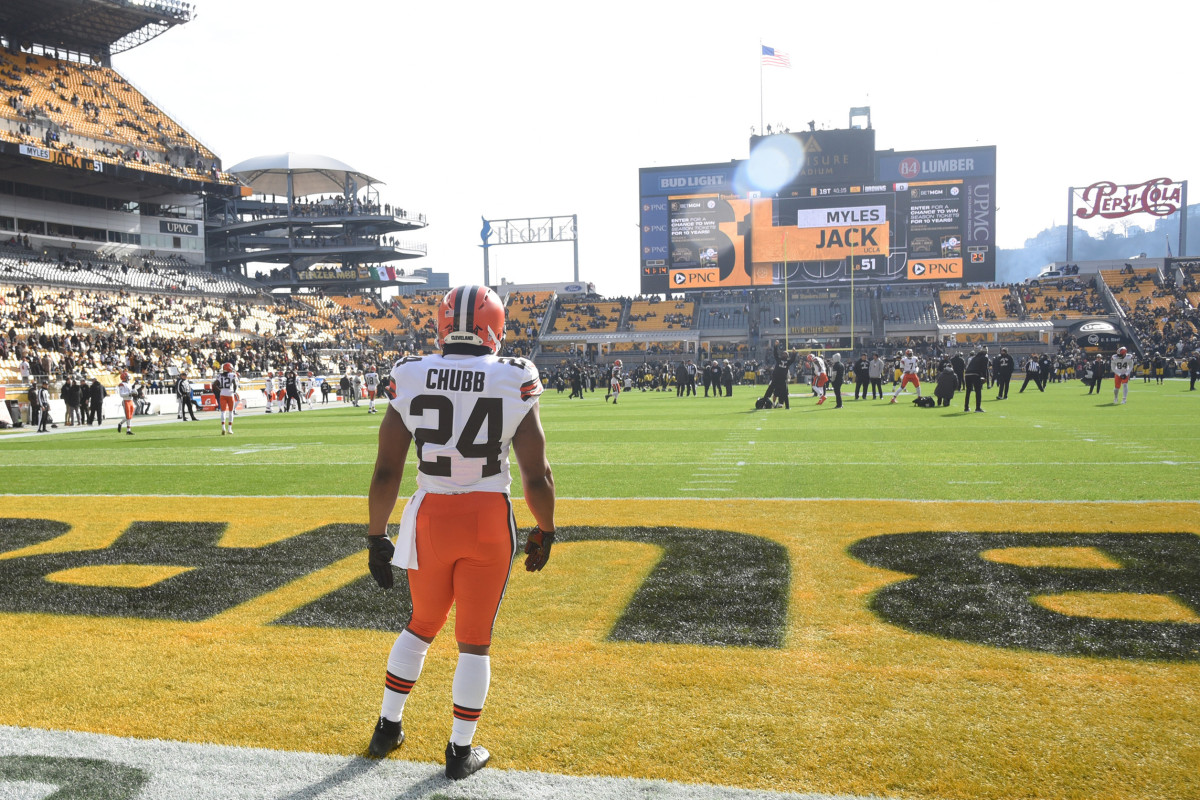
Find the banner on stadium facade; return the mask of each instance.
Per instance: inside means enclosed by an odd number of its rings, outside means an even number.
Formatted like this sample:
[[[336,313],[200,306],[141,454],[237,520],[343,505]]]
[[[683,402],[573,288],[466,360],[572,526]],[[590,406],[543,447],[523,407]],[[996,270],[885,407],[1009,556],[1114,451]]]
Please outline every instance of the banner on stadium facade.
[[[188,222],[161,220],[159,222],[159,231],[164,234],[196,236],[200,235],[200,227],[198,223],[194,222]]]
[[[996,176],[996,146],[982,146],[977,147],[896,152],[879,152],[877,159],[877,180],[889,183],[940,180],[948,178],[983,177]]]
[[[43,161],[57,165],[88,171],[103,172],[103,166],[101,162],[70,152],[50,149],[22,144],[19,148],[20,153],[36,160]]]

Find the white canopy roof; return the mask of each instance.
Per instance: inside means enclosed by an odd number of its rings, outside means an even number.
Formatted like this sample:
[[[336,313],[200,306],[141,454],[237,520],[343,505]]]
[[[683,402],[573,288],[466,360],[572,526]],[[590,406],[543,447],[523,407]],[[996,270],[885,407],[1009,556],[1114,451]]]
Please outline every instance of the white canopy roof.
[[[291,174],[294,198],[323,193],[341,194],[345,192],[348,177],[353,180],[356,189],[381,182],[335,159],[320,155],[287,152],[282,154],[262,156],[244,160],[226,171],[238,177],[258,194],[284,196],[288,195],[288,175]]]

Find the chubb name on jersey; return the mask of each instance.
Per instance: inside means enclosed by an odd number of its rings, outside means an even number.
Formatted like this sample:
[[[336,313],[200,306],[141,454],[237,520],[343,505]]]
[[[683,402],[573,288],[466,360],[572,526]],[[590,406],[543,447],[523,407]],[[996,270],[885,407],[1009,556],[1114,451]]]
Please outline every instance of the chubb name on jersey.
[[[461,391],[480,392],[484,391],[485,381],[485,373],[480,371],[452,369],[428,369],[425,384],[426,388],[447,391]]]

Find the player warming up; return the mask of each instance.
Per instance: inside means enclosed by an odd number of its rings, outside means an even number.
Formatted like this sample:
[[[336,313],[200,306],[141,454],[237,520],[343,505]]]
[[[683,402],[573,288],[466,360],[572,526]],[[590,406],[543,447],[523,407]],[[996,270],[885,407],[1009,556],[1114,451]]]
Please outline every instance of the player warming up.
[[[505,313],[499,297],[485,286],[460,286],[445,294],[436,313],[440,355],[403,358],[392,369],[395,392],[380,426],[377,459],[369,491],[369,570],[383,589],[393,586],[393,564],[407,571],[413,611],[388,657],[380,716],[368,749],[371,756],[382,758],[404,741],[402,716],[406,700],[419,679],[428,649],[455,605],[455,632],[459,653],[452,686],[452,725],[446,752],[445,776],[461,780],[483,767],[491,757],[486,749],[471,745],[490,685],[490,647],[493,627],[518,546],[510,496],[509,450],[516,454],[525,501],[537,525],[525,540],[525,570],[538,572],[546,565],[555,537],[555,490],[538,409],[542,386],[536,366],[522,359],[496,357],[505,331]],[[387,524],[396,503],[407,452],[415,439],[418,459],[417,490],[404,508],[395,545],[387,536]]]
[[[234,408],[239,385],[238,378],[231,363],[225,362],[221,368],[221,372],[214,381],[213,388],[217,395],[219,411],[222,429],[222,435],[233,435]]]
[[[622,378],[621,373],[623,365],[621,359],[614,359],[610,372],[610,391],[605,396],[606,403],[611,396],[614,405],[617,404],[618,398],[621,391],[621,384]]]
[[[364,384],[367,394],[369,402],[368,414],[378,413],[375,404],[375,399],[379,388],[380,378],[373,365],[368,365],[364,375]]]
[[[117,388],[117,393],[121,401],[124,417],[117,425],[117,432],[120,433],[124,424],[127,435],[133,435],[132,426],[132,421],[135,409],[134,404],[133,391],[127,371],[122,370],[119,375],[120,381]]]
[[[811,376],[813,391],[818,396],[817,405],[821,405],[825,401],[826,391],[829,381],[826,365],[823,358],[814,354],[809,353],[806,358],[809,367],[811,371]]]
[[[1127,403],[1129,381],[1135,365],[1135,358],[1129,354],[1126,347],[1120,347],[1112,357],[1110,365],[1114,378],[1114,396],[1113,405],[1118,404],[1118,396],[1121,395],[1120,404]]]
[[[894,391],[890,403],[896,403],[898,394],[910,383],[914,385],[918,399],[922,396],[919,375],[919,359],[915,357],[911,349],[906,349],[904,355],[900,360],[900,366],[901,378]]]

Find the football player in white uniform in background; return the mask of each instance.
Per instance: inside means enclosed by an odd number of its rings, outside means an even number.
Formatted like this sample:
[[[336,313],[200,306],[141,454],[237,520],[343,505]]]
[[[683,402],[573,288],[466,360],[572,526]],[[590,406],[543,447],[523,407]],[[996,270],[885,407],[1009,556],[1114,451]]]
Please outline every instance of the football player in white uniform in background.
[[[225,362],[221,368],[221,372],[213,382],[213,389],[217,395],[222,431],[222,435],[233,435],[234,410],[239,384],[238,378],[231,363]]]
[[[509,451],[517,457],[525,502],[537,524],[525,543],[526,571],[540,571],[548,560],[555,533],[555,491],[538,410],[542,387],[536,366],[522,359],[496,357],[505,331],[504,305],[494,291],[482,286],[458,286],[445,295],[437,312],[439,354],[401,359],[391,371],[396,393],[380,426],[377,460],[369,491],[369,567],[374,580],[385,590],[394,584],[393,564],[407,570],[413,613],[389,654],[380,715],[368,751],[380,759],[403,742],[402,714],[407,698],[420,677],[428,649],[455,606],[455,634],[459,653],[452,686],[453,722],[446,757],[446,777],[461,780],[484,766],[490,757],[487,749],[471,746],[489,688],[491,634],[518,546],[510,496]],[[395,545],[387,538],[387,525],[395,505],[409,448],[417,441],[417,491],[404,508]]]
[[[605,396],[606,403],[611,396],[614,405],[616,404],[620,393],[622,390],[621,370],[623,365],[621,359],[615,359],[612,364],[610,371],[610,390]]]
[[[900,360],[901,378],[894,391],[890,403],[896,403],[898,394],[911,382],[915,387],[918,398],[922,396],[919,375],[920,362],[919,358],[915,357],[911,349],[906,349],[904,355]]]
[[[1123,392],[1122,398],[1119,402],[1122,404],[1127,403],[1129,380],[1133,373],[1135,362],[1134,356],[1129,353],[1126,347],[1120,347],[1111,359],[1111,370],[1114,376],[1114,397],[1113,404],[1118,404],[1118,397]]]
[[[120,374],[120,382],[117,387],[117,393],[121,401],[124,419],[117,424],[117,432],[120,433],[123,425],[125,426],[127,435],[133,435],[132,426],[132,421],[134,414],[134,392],[130,381],[130,377],[127,371],[122,370]]]
[[[264,382],[264,387],[263,391],[266,396],[266,413],[272,413],[276,388],[275,380],[273,372],[268,372]]]
[[[368,365],[364,374],[364,386],[366,390],[368,399],[368,413],[377,413],[375,406],[375,401],[380,381],[380,377],[373,365]]]
[[[823,358],[810,352],[806,358],[811,371],[812,386],[814,394],[818,396],[817,405],[821,405],[825,400],[826,388],[829,380],[826,365]]]

